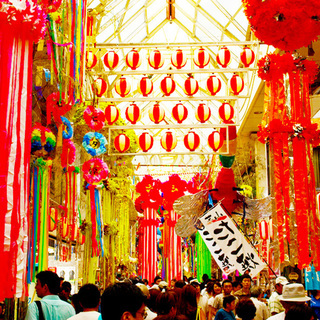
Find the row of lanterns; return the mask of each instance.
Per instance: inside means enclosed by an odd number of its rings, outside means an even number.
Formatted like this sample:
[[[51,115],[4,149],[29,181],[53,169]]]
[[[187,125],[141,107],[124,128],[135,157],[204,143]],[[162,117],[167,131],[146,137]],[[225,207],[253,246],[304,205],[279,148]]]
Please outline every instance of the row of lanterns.
[[[203,68],[209,64],[211,56],[207,50],[203,48],[199,48],[194,51],[193,60],[195,64],[200,68]],[[135,71],[140,66],[142,61],[140,53],[136,49],[132,49],[125,57],[126,65]],[[231,63],[231,51],[224,45],[218,52],[216,56],[216,61],[221,67],[225,68]],[[187,61],[186,55],[182,49],[177,49],[172,53],[171,60],[172,65],[178,69],[182,68],[186,65]],[[151,68],[158,69],[164,65],[164,58],[161,52],[157,48],[149,54],[148,61]],[[114,50],[110,50],[105,55],[103,59],[105,66],[111,70],[117,67],[119,63],[119,55]],[[240,55],[240,59],[244,66],[244,67],[248,67],[255,61],[255,55],[252,49],[248,47],[244,47]],[[95,54],[91,51],[86,51],[86,66],[89,70],[96,66],[98,60]]]
[[[229,90],[235,95],[239,95],[243,91],[244,87],[244,81],[238,74],[233,74],[229,81],[228,86]],[[129,94],[131,90],[131,86],[129,82],[126,77],[122,76],[116,81],[114,86],[115,90],[121,97],[125,97]],[[168,75],[161,80],[160,84],[160,88],[162,92],[165,96],[170,96],[174,92],[176,88],[176,84],[172,77]],[[221,81],[218,77],[214,75],[209,76],[206,82],[206,86],[209,93],[214,97],[221,89],[222,85]],[[191,96],[195,95],[199,90],[199,83],[193,76],[189,76],[184,83],[184,91],[186,95]],[[140,81],[138,87],[139,92],[145,97],[152,93],[153,89],[153,81],[146,76],[143,76]],[[97,78],[92,85],[92,89],[96,96],[101,97],[104,95],[108,88],[107,82],[102,78]]]

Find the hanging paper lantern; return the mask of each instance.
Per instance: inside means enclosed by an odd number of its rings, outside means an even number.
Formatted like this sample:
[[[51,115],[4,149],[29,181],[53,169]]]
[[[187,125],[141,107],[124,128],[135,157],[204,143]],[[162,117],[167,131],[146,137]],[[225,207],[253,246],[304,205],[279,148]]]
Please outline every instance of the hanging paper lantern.
[[[119,135],[115,137],[114,141],[114,145],[117,151],[121,152],[122,153],[128,150],[130,146],[130,139],[124,134],[119,134]]]
[[[164,59],[161,53],[158,49],[154,49],[150,54],[148,58],[149,65],[153,68],[156,69],[158,69],[162,67],[164,63]]]
[[[188,115],[188,111],[187,108],[181,103],[179,103],[175,105],[172,110],[172,115],[175,120],[180,124],[186,119]]]
[[[187,132],[189,133],[184,137],[184,143],[185,147],[191,151],[195,151],[198,147],[200,143],[200,139],[198,134],[191,130],[191,131]]]
[[[232,125],[228,126],[227,125],[228,130],[229,141],[230,140],[234,140],[237,136],[237,131],[236,126]],[[224,126],[223,128],[220,128],[220,132],[222,136],[224,139],[225,140],[227,139],[227,135],[226,130],[227,130]],[[233,124],[235,123],[231,120],[227,123],[229,124]]]
[[[186,65],[187,61],[187,59],[184,53],[181,49],[178,49],[172,53],[171,60],[172,65],[176,67],[178,69],[180,69]]]
[[[259,224],[260,239],[265,240],[267,240],[269,236],[268,231],[268,223],[264,220],[262,220]]]
[[[195,116],[198,121],[202,123],[204,123],[210,118],[211,114],[211,112],[210,107],[203,103],[201,103],[197,108]]]
[[[108,87],[107,82],[103,79],[101,78],[97,78],[92,85],[92,89],[96,96],[98,97],[102,97],[105,92],[106,92]]]
[[[214,152],[216,152],[222,147],[224,140],[221,134],[217,131],[213,131],[208,137],[208,142],[209,146],[213,149]]]
[[[234,74],[231,78],[229,82],[229,87],[234,94],[235,95],[239,95],[239,93],[241,93],[244,88],[244,80],[238,75]]]
[[[49,219],[49,230],[50,232],[55,230],[57,227],[57,209],[53,207],[51,207],[49,213],[50,214]]]
[[[207,80],[206,85],[207,85],[207,89],[210,93],[213,96],[217,94],[220,91],[221,87],[221,80],[217,77],[215,75],[211,75]]]
[[[114,105],[108,105],[105,110],[105,117],[108,124],[109,125],[111,125],[117,121],[119,117],[119,112],[118,108]]]
[[[149,116],[150,120],[156,124],[158,124],[164,119],[165,115],[165,111],[159,104],[155,104],[152,108],[149,109]]]
[[[230,104],[225,102],[219,108],[218,113],[219,111],[219,116],[222,120],[224,123],[228,123],[234,116],[234,109]]]
[[[125,116],[126,115],[127,120],[133,124],[137,124],[135,123],[140,120],[141,116],[140,110],[138,106],[137,105],[133,103],[134,104],[129,104],[131,105],[126,108]]]
[[[184,87],[184,92],[189,96],[191,96],[197,93],[199,89],[199,86],[198,81],[191,76],[190,76],[185,80]]]
[[[119,61],[119,57],[117,53],[115,51],[111,50],[110,49],[105,55],[103,60],[106,67],[112,70],[113,69],[118,65]]]
[[[218,51],[218,53],[216,57],[217,63],[223,67],[224,68],[226,68],[231,61],[231,54],[228,48],[224,46]]]
[[[272,217],[269,221],[268,225],[269,229],[269,235],[271,240],[275,239],[274,238],[274,234],[273,225]]]
[[[140,80],[138,88],[140,93],[144,96],[147,97],[153,90],[153,82],[146,76],[145,76]]]
[[[139,137],[139,145],[143,152],[147,152],[149,150],[153,147],[153,143],[154,139],[153,138],[148,132],[143,132]]]
[[[122,77],[118,79],[115,84],[115,89],[118,94],[122,97],[124,97],[130,93],[131,87],[130,83],[129,82],[125,77]]]
[[[175,90],[176,85],[174,80],[169,76],[166,76],[165,78],[161,80],[160,87],[161,90],[165,96],[170,96]]]
[[[97,59],[96,55],[91,51],[87,51],[86,54],[86,67],[87,69],[91,69],[95,67],[96,65],[98,60]]]
[[[174,133],[170,131],[166,131],[161,137],[160,141],[161,145],[165,150],[169,152],[175,148],[177,144],[177,139]]]
[[[198,48],[200,49],[195,50],[193,59],[195,64],[200,68],[203,68],[209,64],[210,60],[210,56],[208,52],[208,51],[203,48]]]
[[[255,58],[255,54],[254,54],[253,50],[248,47],[244,47],[244,48],[240,55],[241,62],[243,63],[244,67],[248,67],[253,63]]]
[[[133,49],[126,55],[126,62],[127,66],[131,68],[132,70],[136,70],[141,64],[141,61],[140,54],[137,50]]]

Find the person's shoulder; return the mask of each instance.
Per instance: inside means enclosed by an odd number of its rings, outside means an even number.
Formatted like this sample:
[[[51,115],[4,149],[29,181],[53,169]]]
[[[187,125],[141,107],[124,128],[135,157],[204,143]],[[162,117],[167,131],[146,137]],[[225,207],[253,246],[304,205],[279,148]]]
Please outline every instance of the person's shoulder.
[[[242,289],[239,290],[233,293],[233,295],[243,295]]]
[[[268,318],[267,320],[281,320],[285,318],[285,312],[280,312],[282,313],[279,313]]]

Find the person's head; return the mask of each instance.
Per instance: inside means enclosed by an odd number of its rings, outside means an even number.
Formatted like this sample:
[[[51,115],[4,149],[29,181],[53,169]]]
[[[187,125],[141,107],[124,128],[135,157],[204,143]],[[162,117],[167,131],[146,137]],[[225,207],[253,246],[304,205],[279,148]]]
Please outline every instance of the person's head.
[[[168,285],[169,284],[165,281],[160,281],[158,285],[159,285],[160,290],[167,289]]]
[[[143,279],[142,281],[144,285],[148,286],[148,282],[149,283],[147,279]]]
[[[37,281],[35,288],[37,293],[38,297],[42,298],[48,295],[57,295],[60,291],[60,280],[57,274],[51,271],[41,271],[36,275]]]
[[[174,287],[177,288],[182,288],[186,285],[184,281],[182,280],[178,280],[177,282],[176,280]]]
[[[61,290],[59,294],[60,298],[66,301],[69,299],[71,292],[71,283],[67,281],[64,281],[61,286]]]
[[[256,286],[252,286],[250,289],[250,291],[251,297],[258,298],[260,298],[262,294],[262,289],[260,287]]]
[[[201,291],[200,284],[199,282],[196,278],[192,280],[191,279],[190,283],[196,290],[197,295],[199,295]]]
[[[150,296],[149,290],[146,285],[145,285],[141,283],[137,283],[136,286],[138,286],[142,292],[146,297],[148,299]]]
[[[202,275],[202,281],[205,283],[208,281],[209,277],[206,273]]]
[[[282,294],[283,286],[289,283],[288,282],[288,281],[286,277],[282,276],[278,277],[277,276],[275,283],[275,289],[277,292],[277,293],[281,295]]]
[[[213,286],[214,294],[216,295],[221,293],[222,292],[222,288],[221,284],[217,281],[215,282],[214,282]]]
[[[93,284],[85,284],[85,285],[81,287],[78,293],[79,299],[79,301],[84,310],[89,309],[98,309],[100,301],[100,292],[98,288]]]
[[[174,288],[176,281],[176,279],[174,278],[172,279],[171,279],[170,283],[170,287],[173,288]]]
[[[156,302],[156,310],[158,315],[166,315],[170,313],[172,316],[176,314],[177,304],[177,299],[176,295],[173,290],[160,293],[157,297]]]
[[[241,283],[239,281],[236,281],[232,282],[232,284],[234,293],[235,292],[241,289],[242,287]]]
[[[284,308],[286,313],[288,312],[291,307],[296,305],[303,304],[308,301],[312,299],[311,298],[306,296],[305,293],[304,287],[302,284],[298,284],[294,283],[295,284],[288,284],[283,286],[283,290],[282,295],[279,296],[279,299]]]
[[[305,304],[299,304],[297,305],[293,305],[287,312],[285,316],[285,320],[312,320],[317,319],[317,318],[312,309],[312,308]]]
[[[159,285],[159,284],[162,280],[163,279],[159,276],[157,276],[154,278],[154,282],[152,283]]]
[[[77,314],[83,311],[83,308],[80,303],[79,299],[79,295],[77,294],[73,294],[71,298],[71,303],[75,310],[76,314]]]
[[[251,280],[252,280],[250,275],[249,274],[245,274],[242,276],[241,285],[242,283],[242,288],[245,290],[249,290],[251,285]]]
[[[160,290],[156,289],[149,289],[149,293],[150,295],[149,299],[147,299],[146,303],[148,307],[152,312],[156,312],[156,302],[157,296],[161,293]]]
[[[236,312],[237,316],[243,320],[253,320],[256,314],[256,308],[252,300],[248,299],[241,299],[237,305],[236,308]]]
[[[236,303],[236,298],[232,295],[228,295],[223,298],[223,308],[228,310],[229,312],[235,309]]]
[[[182,314],[186,315],[189,319],[193,319],[196,317],[197,309],[197,292],[195,288],[191,285],[186,285],[182,288],[180,296],[180,302],[178,306],[179,310],[179,313]]]
[[[232,282],[229,280],[227,279],[222,282],[222,287],[224,295],[226,296],[231,294],[233,286],[232,288]]]
[[[107,287],[102,295],[101,300],[101,314],[103,320],[109,319],[118,320],[134,320],[132,319],[142,320],[144,319],[145,311],[145,305],[146,297],[139,288],[135,285],[127,283],[116,283]]]

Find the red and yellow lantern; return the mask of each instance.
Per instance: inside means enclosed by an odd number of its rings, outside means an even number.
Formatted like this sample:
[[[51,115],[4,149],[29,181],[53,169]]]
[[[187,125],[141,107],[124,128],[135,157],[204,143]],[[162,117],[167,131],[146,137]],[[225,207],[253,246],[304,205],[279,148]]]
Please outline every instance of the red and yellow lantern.
[[[172,151],[176,146],[177,144],[177,139],[175,135],[172,131],[166,131],[161,137],[160,142],[162,147],[168,152]]]
[[[234,109],[229,103],[225,102],[219,108],[218,113],[219,111],[219,116],[224,123],[228,123],[229,122],[233,119],[234,115]]]
[[[114,105],[108,105],[105,110],[105,117],[108,125],[111,125],[117,121],[119,117],[119,113],[120,115],[118,108]]]
[[[114,142],[114,146],[116,149],[118,151],[122,153],[123,153],[129,149],[130,147],[130,140],[126,135],[122,133],[115,137]]]
[[[184,93],[185,91],[186,95],[191,96],[197,93],[199,89],[199,86],[198,81],[191,76],[190,76],[185,80],[184,87]]]
[[[211,116],[211,112],[210,107],[203,103],[201,103],[197,108],[195,116],[197,120],[201,123],[205,123]]]
[[[224,68],[226,68],[229,64],[231,61],[231,55],[230,51],[227,47],[223,46],[218,52],[217,56],[216,57],[217,63]]]
[[[141,113],[139,108],[136,104],[132,103],[134,104],[129,104],[131,105],[127,107],[126,110],[125,114],[127,119],[130,123],[135,124],[139,121],[141,117]]]
[[[217,94],[221,89],[221,80],[217,77],[215,75],[211,75],[207,80],[206,85],[207,85],[207,89],[210,93],[213,96]]]
[[[149,109],[149,116],[150,120],[156,124],[158,124],[164,119],[165,115],[165,111],[159,104],[155,104],[152,108]]]
[[[153,82],[146,76],[145,76],[140,80],[138,89],[141,94],[146,97],[153,91]]]
[[[55,230],[57,227],[57,215],[58,213],[56,208],[52,207],[51,206],[49,213],[49,230],[50,232]]]
[[[253,63],[255,59],[255,55],[253,51],[253,50],[248,47],[244,47],[244,48],[240,55],[241,62],[243,63],[244,67],[248,67]]]
[[[222,147],[224,140],[222,136],[219,131],[213,131],[208,137],[208,142],[209,146],[213,149],[214,152],[216,152]]]
[[[166,76],[165,78],[161,80],[160,87],[161,90],[165,96],[170,96],[175,90],[176,85],[174,80],[170,77],[172,76]]]
[[[96,96],[98,97],[102,97],[107,90],[108,88],[107,82],[103,79],[99,77],[99,78],[96,79],[92,85],[92,89]]]
[[[231,77],[231,78],[229,82],[229,87],[231,91],[232,91],[234,95],[239,95],[241,93],[244,88],[244,81],[239,75],[235,74]]]
[[[187,61],[187,59],[184,53],[181,49],[178,49],[172,53],[171,60],[172,65],[176,67],[178,69],[180,69],[186,65]]]
[[[186,119],[188,115],[188,111],[187,108],[181,103],[179,103],[175,105],[172,110],[172,115],[175,120],[180,124]]]
[[[105,55],[103,60],[106,67],[112,70],[117,67],[117,66],[119,62],[119,56],[115,51],[111,50],[105,54]]]
[[[116,82],[114,88],[115,86],[115,91],[122,97],[124,97],[130,93],[131,87],[131,86],[128,80],[124,77],[120,77]]]
[[[199,146],[200,142],[200,139],[198,134],[191,130],[190,130],[186,136],[184,138],[184,143],[185,147],[191,151],[195,151]]]
[[[194,51],[194,55],[193,59],[195,64],[200,68],[203,68],[209,64],[210,60],[210,55],[207,50],[206,50],[203,48],[199,48]]]
[[[158,49],[154,49],[150,54],[148,58],[149,65],[153,68],[156,69],[158,69],[162,67],[164,63],[164,59],[161,53]]]
[[[97,59],[96,55],[91,51],[86,51],[86,67],[87,69],[91,69],[95,67],[97,63],[98,60]]]
[[[269,237],[269,230],[267,221],[263,220],[259,223],[259,227],[260,239],[265,240],[267,240]]]
[[[154,139],[153,138],[148,132],[143,132],[139,137],[139,145],[143,152],[146,152],[150,150],[153,146]]]
[[[140,54],[137,50],[133,49],[126,55],[126,62],[127,66],[131,68],[132,70],[136,70],[141,64],[141,61]]]

